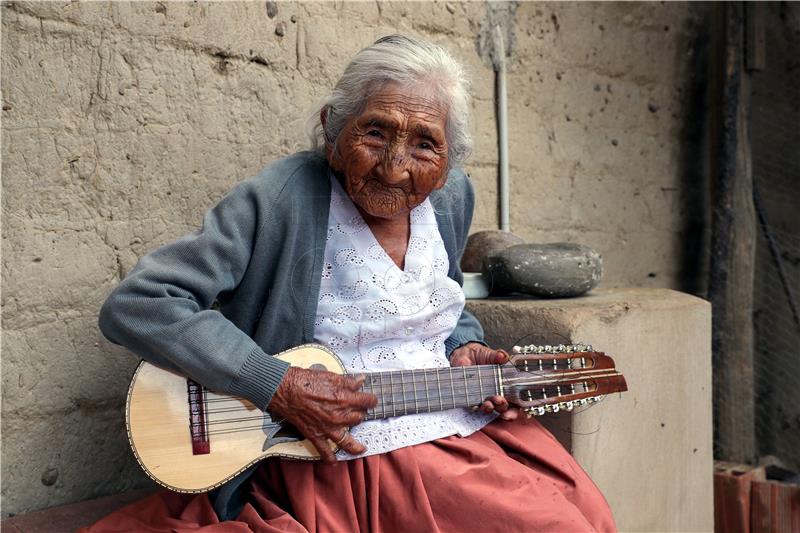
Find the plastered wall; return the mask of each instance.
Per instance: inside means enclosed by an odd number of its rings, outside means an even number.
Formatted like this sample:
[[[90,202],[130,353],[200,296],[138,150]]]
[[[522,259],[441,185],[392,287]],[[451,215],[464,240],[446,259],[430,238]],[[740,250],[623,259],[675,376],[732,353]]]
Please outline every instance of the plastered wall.
[[[357,50],[386,34],[402,31],[444,44],[468,66],[474,82],[475,153],[468,165],[479,195],[473,230],[496,228],[496,135],[493,74],[483,46],[492,22],[503,22],[511,45],[508,78],[513,231],[534,242],[569,240],[593,246],[605,256],[605,286],[683,287],[693,264],[692,239],[698,235],[694,203],[699,181],[696,114],[701,112],[703,89],[696,76],[703,60],[704,8],[685,4],[497,4],[445,2],[413,3],[205,3],[135,2],[60,3],[8,2],[2,3],[2,305],[2,510],[3,516],[147,485],[127,448],[122,413],[125,393],[136,359],[103,339],[95,326],[101,301],[143,254],[199,225],[202,213],[234,185],[277,157],[306,147],[305,117]]]

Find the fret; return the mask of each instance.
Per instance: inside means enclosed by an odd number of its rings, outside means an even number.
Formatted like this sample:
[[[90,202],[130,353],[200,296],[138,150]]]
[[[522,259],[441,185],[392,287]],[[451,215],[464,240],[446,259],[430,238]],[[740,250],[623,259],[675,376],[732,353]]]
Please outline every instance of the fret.
[[[480,398],[478,404],[480,405],[486,397],[484,391],[482,381],[482,373],[483,367],[479,366],[478,369],[478,376],[479,390]]]
[[[444,411],[443,402],[443,397],[441,388],[440,377],[440,371],[436,369],[436,373],[437,385],[439,395],[440,411]]]
[[[393,415],[391,416],[396,416],[396,408],[394,392],[393,376],[393,372],[389,372],[390,386],[392,405],[392,411]]]
[[[407,402],[406,397],[406,391],[404,377],[404,371],[401,370],[399,373],[401,382],[401,390],[402,394],[403,404],[402,409],[403,407],[404,414],[408,414]]]
[[[412,368],[411,373],[411,375],[413,387],[414,405],[414,410],[415,414],[420,412],[418,405],[417,395],[416,384],[415,372]]]
[[[470,405],[469,395],[468,397],[467,375],[466,366],[462,366],[463,373],[465,394],[466,406]]]
[[[370,386],[371,378],[370,374],[366,374],[364,382],[363,382],[361,390],[366,393],[372,393]],[[368,418],[370,413],[373,409],[371,408],[367,410],[367,416]]]
[[[502,382],[501,368],[500,366],[496,366],[497,379],[497,383],[498,393],[500,396],[504,396]]]
[[[455,397],[456,396],[452,372],[452,367],[450,367],[449,370],[450,377],[450,381],[452,393],[452,400],[453,408],[456,408]]]
[[[428,371],[424,369],[422,370],[426,399],[429,414],[432,411],[428,386],[427,375]]]
[[[380,401],[381,407],[381,418],[386,418],[386,411],[385,396],[383,384],[383,377],[382,373],[378,373],[381,395]]]

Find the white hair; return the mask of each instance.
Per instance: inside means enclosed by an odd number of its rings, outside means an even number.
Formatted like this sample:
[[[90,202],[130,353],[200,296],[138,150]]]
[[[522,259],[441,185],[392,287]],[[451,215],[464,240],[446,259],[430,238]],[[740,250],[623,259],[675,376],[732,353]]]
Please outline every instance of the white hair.
[[[472,150],[472,140],[469,130],[469,102],[468,82],[463,67],[442,47],[422,40],[400,35],[391,35],[382,38],[358,53],[348,65],[332,92],[322,100],[309,120],[312,148],[324,151],[326,146],[335,149],[339,135],[349,120],[357,116],[362,112],[371,93],[392,82],[404,85],[424,84],[432,86],[447,109],[445,132],[448,148],[448,168],[460,167]],[[320,119],[323,113],[326,118],[324,128]]]

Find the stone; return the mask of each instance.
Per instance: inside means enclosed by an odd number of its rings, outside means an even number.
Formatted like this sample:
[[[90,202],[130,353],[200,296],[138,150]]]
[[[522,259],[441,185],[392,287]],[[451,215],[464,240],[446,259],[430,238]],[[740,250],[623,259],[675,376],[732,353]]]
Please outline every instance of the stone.
[[[478,231],[469,236],[461,262],[461,267],[463,272],[481,272],[484,259],[509,247],[510,246],[525,243],[524,239],[510,232],[497,230]]]
[[[269,0],[266,2],[266,6],[267,16],[271,19],[278,15],[278,3],[273,0]]]
[[[599,253],[586,246],[569,243],[551,243],[549,244],[518,244],[488,256],[484,264],[484,275],[488,278],[493,294],[506,294],[517,292],[546,298],[579,296],[596,287],[602,276],[602,259]]]
[[[41,481],[43,485],[47,486],[51,486],[55,484],[58,478],[59,471],[55,468],[49,468],[43,472],[41,477]]]

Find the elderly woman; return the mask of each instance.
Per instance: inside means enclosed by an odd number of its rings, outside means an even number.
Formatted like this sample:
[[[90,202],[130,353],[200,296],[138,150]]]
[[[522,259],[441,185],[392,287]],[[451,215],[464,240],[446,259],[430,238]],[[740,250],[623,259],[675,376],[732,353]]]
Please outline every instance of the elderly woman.
[[[615,529],[607,504],[579,465],[537,421],[513,422],[517,414],[501,396],[487,398],[478,412],[460,409],[361,422],[377,398],[361,390],[363,372],[505,362],[507,354],[483,345],[481,326],[464,308],[459,262],[475,205],[471,185],[461,166],[472,145],[467,127],[469,100],[461,66],[441,47],[407,37],[390,35],[358,53],[318,112],[314,133],[316,151],[300,153],[271,164],[256,177],[239,185],[206,215],[201,229],[144,257],[109,298],[100,315],[100,326],[106,337],[156,364],[183,373],[212,389],[239,396],[293,424],[320,452],[323,462],[269,459],[210,495],[186,496],[164,491],[101,520],[88,531],[189,531],[224,520],[210,531],[606,531]],[[324,344],[338,354],[351,376],[291,367],[270,355],[304,343]],[[340,444],[334,456],[327,440]]]

